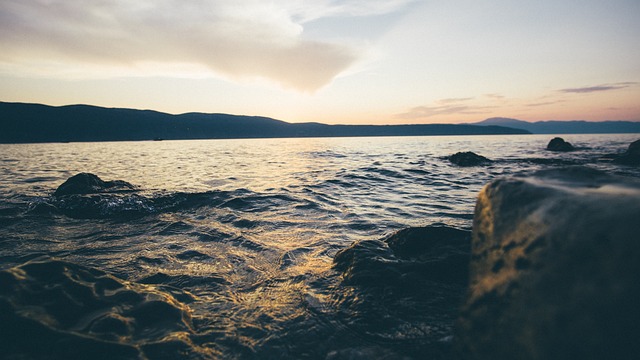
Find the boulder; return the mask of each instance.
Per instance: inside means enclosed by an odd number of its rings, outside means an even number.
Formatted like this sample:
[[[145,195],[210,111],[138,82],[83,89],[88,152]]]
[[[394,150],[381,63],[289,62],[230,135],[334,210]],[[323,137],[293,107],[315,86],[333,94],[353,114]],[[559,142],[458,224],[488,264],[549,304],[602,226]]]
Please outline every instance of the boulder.
[[[356,333],[366,333],[372,344],[393,341],[398,354],[391,354],[388,358],[414,358],[449,359],[454,324],[458,314],[458,309],[467,288],[468,270],[470,251],[470,232],[439,224],[425,227],[403,229],[383,239],[358,241],[335,255],[333,268],[340,274],[341,284],[332,295],[331,301],[343,323]],[[338,351],[329,358],[343,359],[386,358],[379,353],[371,355],[368,350],[363,353],[359,351]]]
[[[458,152],[446,158],[451,162],[456,165],[465,167],[482,165],[491,162],[491,160],[483,156],[477,154],[473,152]]]
[[[114,193],[113,192],[133,191],[137,188],[133,185],[123,180],[105,181],[90,173],[80,173],[68,179],[56,189],[53,196],[59,196],[81,194]]]
[[[443,258],[456,255],[462,255],[467,260],[469,255],[470,239],[470,232],[438,223],[424,227],[413,227],[400,230],[384,239],[388,246],[398,258],[407,259],[427,260],[431,258]]]
[[[473,227],[469,288],[456,325],[455,348],[462,359],[624,359],[634,357],[640,352],[640,307],[637,302],[640,297],[640,183],[636,179],[616,177],[585,167],[543,170],[530,176],[499,179],[485,186],[478,197]]]
[[[555,137],[549,142],[546,149],[550,151],[567,152],[572,151],[576,150],[575,149],[572,144],[559,137]]]
[[[613,161],[615,163],[627,165],[640,165],[640,140],[636,140],[630,144],[626,152],[616,157]]]

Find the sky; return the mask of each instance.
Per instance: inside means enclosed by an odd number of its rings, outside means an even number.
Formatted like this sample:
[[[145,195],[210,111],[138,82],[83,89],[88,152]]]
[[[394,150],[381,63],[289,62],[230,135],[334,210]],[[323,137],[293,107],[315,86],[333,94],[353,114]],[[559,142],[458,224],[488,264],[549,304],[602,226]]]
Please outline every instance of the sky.
[[[42,103],[52,105],[82,104],[155,110],[176,114],[188,112],[223,113],[266,116],[290,122],[319,122],[333,124],[400,124],[476,122],[491,117],[510,117],[528,121],[547,120],[640,120],[640,1],[636,0],[312,0],[0,0],[0,101]]]

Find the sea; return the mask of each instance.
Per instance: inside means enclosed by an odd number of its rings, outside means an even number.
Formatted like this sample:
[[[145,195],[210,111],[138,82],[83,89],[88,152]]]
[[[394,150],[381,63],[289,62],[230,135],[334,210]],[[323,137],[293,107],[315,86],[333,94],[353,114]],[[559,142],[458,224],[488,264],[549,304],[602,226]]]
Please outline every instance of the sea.
[[[384,239],[401,230],[435,226],[471,231],[476,197],[484,185],[497,178],[522,175],[552,167],[585,166],[625,177],[640,177],[640,168],[613,164],[605,155],[622,153],[640,134],[602,134],[594,135],[561,135],[577,148],[572,152],[551,152],[544,149],[553,135],[449,136],[345,138],[257,139],[78,143],[0,144],[0,359],[447,359],[455,338],[455,310],[464,295],[464,286],[404,275],[400,259],[391,256]],[[53,196],[56,188],[78,173],[92,173],[106,181],[123,180],[135,186],[133,190],[69,196]],[[470,150],[493,161],[479,166],[462,167],[449,162],[448,155]],[[368,259],[339,265],[335,256],[360,245]],[[371,276],[349,276],[360,269]]]

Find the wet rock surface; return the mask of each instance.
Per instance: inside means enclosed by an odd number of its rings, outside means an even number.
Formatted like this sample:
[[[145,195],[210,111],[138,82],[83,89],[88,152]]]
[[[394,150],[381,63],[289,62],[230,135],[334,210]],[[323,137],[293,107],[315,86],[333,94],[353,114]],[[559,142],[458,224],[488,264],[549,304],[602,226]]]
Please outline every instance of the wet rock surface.
[[[110,193],[136,190],[135,186],[125,181],[121,180],[105,181],[98,177],[97,175],[89,173],[80,173],[71,177],[58,187],[54,193],[54,196],[61,196],[79,194],[87,194]]]
[[[637,140],[630,144],[626,152],[614,158],[612,162],[625,165],[632,165],[636,166],[640,165],[640,140]]]
[[[583,166],[541,171],[528,178],[509,178],[494,181],[484,188],[478,198],[474,222],[469,291],[457,325],[456,352],[461,358],[478,359],[605,359],[622,359],[634,357],[640,350],[637,336],[640,332],[640,309],[637,305],[640,289],[637,276],[640,272],[640,222],[640,182],[611,176]]]
[[[491,160],[483,156],[477,154],[473,152],[459,152],[447,157],[450,162],[458,166],[466,167],[483,165],[491,162]]]
[[[574,146],[570,143],[559,137],[555,137],[549,142],[546,149],[550,151],[566,152],[573,151],[575,150]]]
[[[450,341],[458,308],[467,285],[470,239],[471,232],[439,224],[425,227],[404,229],[380,240],[360,241],[339,252],[334,258],[334,268],[342,273],[342,291],[334,296],[336,305],[350,316],[344,318],[347,326],[354,328],[378,341],[404,341],[411,345],[405,345],[405,353],[388,355],[388,359],[405,357],[418,358],[428,353],[434,359],[446,359],[450,354]],[[336,358],[351,358],[342,353],[335,353]]]

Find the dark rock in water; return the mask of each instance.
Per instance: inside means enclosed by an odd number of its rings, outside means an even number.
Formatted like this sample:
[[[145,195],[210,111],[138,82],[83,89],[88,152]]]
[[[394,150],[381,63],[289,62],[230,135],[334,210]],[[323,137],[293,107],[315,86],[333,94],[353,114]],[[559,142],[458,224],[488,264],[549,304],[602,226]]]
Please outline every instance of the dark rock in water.
[[[627,149],[627,154],[632,155],[640,156],[640,139],[635,141],[630,144],[628,150]]]
[[[405,259],[411,259],[428,260],[432,258],[441,258],[454,255],[462,255],[468,258],[470,247],[470,232],[468,231],[455,228],[439,224],[435,224],[427,227],[416,227],[403,229],[391,235],[384,240],[397,257]]]
[[[477,201],[473,233],[469,291],[457,325],[456,349],[462,358],[481,359],[622,359],[636,357],[640,352],[640,308],[637,303],[640,296],[640,283],[637,278],[640,273],[640,183],[633,179],[613,177],[599,171],[582,167],[574,167],[566,169],[553,169],[539,172],[528,178],[511,178],[496,180],[482,190]]]
[[[53,196],[59,196],[79,194],[90,194],[119,192],[136,190],[135,186],[125,181],[120,180],[108,181],[104,181],[94,174],[88,173],[80,173],[68,179],[56,189]]]
[[[575,149],[572,144],[559,137],[555,137],[549,142],[546,149],[550,151],[567,152],[572,151],[576,150]]]
[[[192,332],[191,310],[173,294],[159,286],[143,285],[122,280],[98,270],[63,261],[50,259],[40,259],[28,262],[20,266],[0,271],[0,344],[2,348],[2,358],[15,359],[82,359],[86,358],[109,359],[177,358],[205,358],[191,343],[189,336]],[[172,287],[171,292],[182,294],[181,299],[189,299],[188,294]],[[157,348],[163,348],[163,357],[151,356]]]
[[[640,140],[637,140],[630,144],[626,152],[616,157],[613,161],[615,163],[627,165],[640,165]]]
[[[456,165],[465,167],[470,166],[476,166],[485,164],[491,162],[491,160],[483,156],[477,154],[473,152],[458,152],[446,158],[451,162]]]
[[[394,281],[405,281],[399,278],[411,277],[411,272],[419,272],[427,278],[434,280],[450,281],[455,277],[465,284],[467,277],[467,267],[470,249],[470,232],[439,224],[425,227],[403,229],[381,240],[373,240],[357,242],[335,255],[333,267],[343,272],[345,281],[353,283],[379,285],[382,278],[388,278]],[[382,259],[388,259],[389,266],[379,266],[375,264]]]
[[[391,358],[401,357],[444,359],[448,358],[451,343],[443,340],[451,337],[459,306],[467,286],[470,245],[470,232],[440,225],[421,228],[411,228],[402,230],[384,239],[360,241],[341,251],[334,257],[334,268],[342,274],[342,287],[334,295],[334,302],[349,327],[379,341],[396,341],[405,352]],[[335,358],[360,358],[338,353]]]

